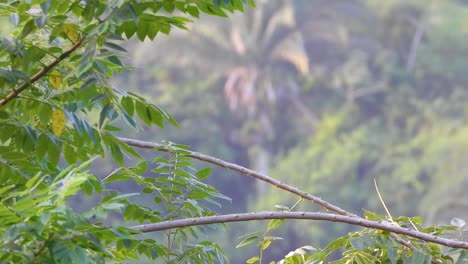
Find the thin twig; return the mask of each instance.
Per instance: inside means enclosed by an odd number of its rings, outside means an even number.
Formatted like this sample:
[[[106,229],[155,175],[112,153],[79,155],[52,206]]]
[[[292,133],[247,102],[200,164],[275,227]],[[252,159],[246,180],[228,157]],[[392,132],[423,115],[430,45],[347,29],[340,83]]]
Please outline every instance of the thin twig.
[[[192,218],[173,220],[158,223],[138,225],[130,228],[143,233],[156,232],[170,229],[219,223],[266,220],[273,219],[304,219],[314,220],[345,223],[358,226],[382,230],[408,236],[430,242],[454,248],[459,248],[468,249],[468,243],[466,242],[438,237],[433,235],[419,232],[408,228],[404,228],[387,223],[368,220],[356,217],[316,212],[251,212],[253,213],[231,214]]]
[[[377,183],[376,179],[374,177],[374,183],[376,191],[380,201],[386,212],[389,218],[392,223],[395,223],[392,216],[390,212],[385,204],[385,203],[380,193]]]
[[[392,224],[396,225],[398,224],[393,220],[392,214],[391,216],[390,212],[385,204],[385,203],[381,195],[375,178],[374,177],[374,182],[377,194]],[[391,234],[392,236],[392,238],[396,239],[398,242],[404,245],[413,250],[415,250],[415,248],[412,244],[405,240],[399,237],[395,234]],[[413,223],[413,227],[418,231],[416,226]],[[410,221],[412,224],[411,220]]]
[[[14,89],[2,99],[0,99],[0,106],[4,106],[10,101],[15,98],[23,91],[44,76],[51,70],[59,63],[63,60],[71,55],[77,48],[81,46],[85,39],[85,36],[71,46],[63,53],[58,57],[35,74],[27,81],[26,81]]]

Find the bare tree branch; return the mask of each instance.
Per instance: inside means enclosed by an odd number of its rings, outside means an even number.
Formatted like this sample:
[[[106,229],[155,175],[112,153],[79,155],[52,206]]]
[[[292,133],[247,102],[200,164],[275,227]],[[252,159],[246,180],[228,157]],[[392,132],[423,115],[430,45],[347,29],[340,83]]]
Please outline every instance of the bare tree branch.
[[[345,223],[353,225],[382,230],[394,233],[408,236],[430,242],[454,248],[461,248],[468,249],[468,243],[461,241],[443,238],[413,230],[409,228],[404,228],[388,223],[373,221],[355,217],[349,216],[315,212],[251,212],[253,213],[232,214],[182,219],[150,224],[146,224],[130,227],[133,229],[144,233],[161,231],[176,228],[186,227],[219,223],[236,222],[257,220],[282,219],[303,219]]]
[[[85,37],[83,37],[71,46],[64,52],[58,57],[39,71],[31,77],[31,79],[23,83],[17,87],[13,89],[13,91],[8,94],[2,99],[0,99],[0,106],[4,106],[10,101],[15,98],[24,90],[44,76],[59,63],[63,60],[71,55],[84,41]]]
[[[185,150],[190,152],[187,156],[195,159],[203,161],[225,168],[229,169],[271,184],[281,189],[313,202],[327,209],[328,210],[344,216],[354,217],[358,219],[364,219],[337,206],[331,204],[317,197],[307,193],[297,188],[270,177],[264,174],[249,169],[236,164],[230,163],[223,160],[196,152]],[[125,138],[119,138],[119,140],[128,145],[141,148],[154,149],[165,152],[171,153],[173,150],[163,145],[151,142]],[[417,249],[410,242],[401,238],[396,234],[392,233],[391,236],[397,241],[411,250]]]
[[[228,169],[239,172],[242,174],[249,176],[268,183],[305,199],[313,202],[325,208],[330,211],[343,215],[358,217],[358,216],[347,211],[341,208],[331,204],[317,197],[303,191],[296,187],[291,186],[276,179],[270,177],[266,175],[233,163],[230,163],[223,160],[196,152],[188,151],[191,153],[186,156],[203,161]],[[155,143],[125,138],[117,138],[122,142],[131,146],[150,149],[157,149],[158,151],[171,152],[173,151],[165,146]]]

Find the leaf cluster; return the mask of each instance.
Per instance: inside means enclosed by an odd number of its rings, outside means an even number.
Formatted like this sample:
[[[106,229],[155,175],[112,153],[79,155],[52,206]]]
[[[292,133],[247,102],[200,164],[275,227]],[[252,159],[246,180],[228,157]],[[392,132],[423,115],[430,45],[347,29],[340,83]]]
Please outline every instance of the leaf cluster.
[[[254,5],[252,1],[233,0],[225,1],[198,0],[194,1],[97,0],[83,1],[34,0],[30,1],[0,1],[0,20],[11,23],[0,40],[0,135],[1,245],[0,258],[2,262],[26,263],[102,263],[107,260],[120,261],[130,258],[138,259],[144,256],[150,259],[163,258],[172,261],[207,261],[224,260],[223,251],[213,242],[196,242],[198,229],[187,229],[168,234],[168,245],[152,239],[141,239],[135,231],[121,224],[109,225],[110,217],[124,222],[155,222],[185,217],[211,214],[209,204],[219,205],[215,198],[228,199],[200,180],[209,176],[211,169],[197,170],[189,168],[191,160],[184,156],[181,146],[173,145],[175,155],[168,159],[161,157],[154,160],[154,168],[150,177],[143,176],[147,169],[147,163],[138,152],[114,137],[121,127],[113,124],[122,120],[135,129],[155,125],[162,128],[167,123],[177,126],[175,119],[166,112],[132,90],[116,87],[109,81],[112,76],[129,68],[121,61],[127,52],[121,41],[135,36],[142,41],[148,38],[152,40],[159,33],[169,34],[173,27],[187,29],[187,24],[202,14],[224,16],[237,10],[243,12],[245,4]],[[118,168],[103,179],[90,172],[81,172],[97,156],[112,157]],[[118,182],[142,184],[142,195],[153,197],[154,204],[148,206],[134,198],[140,194],[119,192],[109,188],[109,183]],[[68,199],[81,197],[82,193],[92,196],[98,204],[79,214],[68,206]],[[124,166],[130,156],[140,161],[139,165],[133,168]]]

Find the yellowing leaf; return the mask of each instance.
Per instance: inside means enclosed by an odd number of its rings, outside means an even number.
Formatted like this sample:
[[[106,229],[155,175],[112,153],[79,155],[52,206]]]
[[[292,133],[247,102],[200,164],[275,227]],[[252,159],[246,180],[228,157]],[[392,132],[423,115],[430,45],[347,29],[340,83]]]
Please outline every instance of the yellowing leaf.
[[[62,110],[58,109],[52,113],[51,124],[52,129],[53,133],[57,136],[60,136],[62,133],[65,127],[65,120],[66,122],[65,114]]]
[[[49,81],[53,88],[57,90],[60,86],[62,82],[63,79],[62,74],[61,72],[55,69],[51,71],[49,77]]]
[[[69,39],[73,42],[75,42],[79,39],[79,35],[77,26],[75,24],[69,23],[65,23],[63,26],[63,28],[64,32]]]

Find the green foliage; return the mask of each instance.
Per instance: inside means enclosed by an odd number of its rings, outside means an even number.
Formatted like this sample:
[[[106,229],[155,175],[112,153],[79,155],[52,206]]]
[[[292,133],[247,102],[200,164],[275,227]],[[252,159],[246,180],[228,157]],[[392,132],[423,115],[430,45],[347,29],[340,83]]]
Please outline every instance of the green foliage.
[[[223,252],[215,243],[204,241],[196,242],[200,228],[188,228],[168,232],[169,246],[161,240],[145,239],[127,226],[132,223],[157,222],[179,218],[212,214],[209,205],[219,205],[215,198],[229,199],[201,180],[210,176],[210,169],[196,170],[189,167],[191,163],[182,146],[170,144],[174,154],[154,159],[154,168],[148,177],[147,161],[135,150],[118,140],[115,135],[121,128],[114,123],[124,120],[131,128],[139,129],[142,125],[164,127],[167,122],[177,127],[176,120],[165,111],[131,90],[114,87],[109,80],[115,74],[129,68],[121,61],[127,52],[121,41],[136,36],[139,40],[154,39],[158,33],[169,34],[173,28],[187,29],[187,24],[202,13],[226,17],[228,13],[244,10],[246,4],[254,6],[253,1],[236,0],[152,1],[115,0],[111,1],[71,1],[44,0],[40,1],[0,1],[0,17],[2,25],[0,44],[0,152],[1,245],[0,261],[7,263],[102,263],[107,260],[122,262],[129,258],[140,259],[144,256],[151,259],[163,258],[167,261],[182,262],[190,261],[212,263],[224,260]],[[81,172],[97,156],[113,158],[118,167],[103,180],[92,172]],[[82,197],[83,193],[92,196],[85,212],[78,212],[69,207],[68,200]],[[112,190],[112,182],[122,182],[142,185],[142,194]],[[151,196],[154,201],[150,206],[134,197]],[[139,163],[135,168],[125,166],[135,160]],[[8,19],[11,26],[2,27]]]
[[[78,213],[66,206],[66,199],[77,194],[85,184],[98,193],[102,193],[102,182],[93,175],[80,171],[89,165],[90,160],[77,167],[69,167],[65,169],[58,175],[47,175],[38,173],[23,185],[7,185],[1,188],[1,220],[0,230],[2,234],[0,256],[2,262],[13,263],[102,263],[105,258],[119,260],[118,253],[125,253],[127,249],[120,250],[110,245],[125,239],[134,239],[130,230],[122,227],[110,228],[103,227],[84,214]],[[106,212],[112,208],[103,208],[101,212]]]
[[[120,226],[113,227],[97,221],[108,219],[110,213],[120,215],[125,222],[152,223],[183,217],[203,216],[213,214],[202,202],[218,204],[213,198],[225,198],[213,188],[199,181],[193,172],[183,170],[190,164],[188,159],[177,154],[169,160],[161,157],[155,159],[156,168],[152,177],[144,177],[140,175],[146,170],[146,164],[142,163],[134,168],[123,168],[102,180],[91,174],[80,171],[90,164],[91,160],[84,163],[77,167],[68,167],[57,175],[44,175],[39,173],[22,185],[7,185],[0,189],[1,201],[0,214],[2,218],[0,227],[2,232],[0,257],[2,261],[17,263],[35,262],[40,263],[102,263],[106,260],[123,261],[129,258],[139,259],[143,255],[150,259],[169,258],[178,263],[188,261],[212,263],[216,260],[224,260],[223,251],[215,243],[204,241],[194,244],[179,243],[176,248],[168,247],[162,242],[152,239],[141,239],[133,229]],[[80,214],[67,206],[66,199],[76,195],[83,190],[87,194],[101,194],[100,204]],[[145,186],[142,193],[118,193],[107,188],[108,183],[117,181],[133,182]],[[171,241],[187,242],[201,230],[196,228],[186,228],[168,232]],[[131,197],[153,194],[154,206],[144,206]]]
[[[365,210],[365,218],[436,235],[448,235],[463,239],[466,214],[460,209],[456,218],[451,207],[464,208],[467,129],[464,123],[466,114],[465,67],[463,60],[466,8],[460,3],[438,3],[431,9],[415,0],[404,5],[396,2],[383,4],[372,1],[347,2],[359,16],[371,19],[353,25],[351,15],[340,14],[343,2],[334,1],[322,11],[316,2],[307,1],[308,5],[286,1],[261,2],[255,11],[247,10],[247,19],[219,25],[208,19],[192,32],[189,39],[179,31],[188,29],[192,19],[207,15],[223,17],[255,4],[250,0],[162,0],[154,1],[120,0],[61,1],[57,0],[0,1],[0,202],[0,263],[99,263],[146,259],[168,263],[223,263],[228,261],[219,245],[200,237],[209,226],[178,228],[148,237],[135,231],[130,225],[163,222],[192,217],[211,216],[222,201],[231,200],[203,181],[212,173],[211,168],[193,169],[187,146],[163,142],[167,154],[156,156],[152,150],[150,160],[115,137],[125,121],[134,131],[153,124],[160,128],[179,124],[150,97],[138,94],[140,83],[131,83],[124,89],[113,84],[109,78],[130,68],[124,64],[127,53],[123,40],[153,40],[161,33],[175,38],[162,44],[163,49],[155,63],[145,52],[146,66],[160,63],[160,55],[172,65],[167,69],[148,69],[157,72],[158,83],[177,88],[184,82],[191,82],[180,89],[157,90],[162,101],[177,102],[175,115],[183,116],[187,110],[203,116],[207,113],[223,125],[199,123],[200,137],[188,130],[190,139],[211,141],[218,151],[231,153],[217,143],[225,136],[242,149],[240,156],[248,156],[252,165],[266,172],[271,156],[277,155],[279,161],[272,169],[274,175],[347,208],[380,209],[379,199],[369,199],[372,188],[369,179],[378,177],[386,204],[408,214],[417,208],[430,223],[450,215],[451,226],[423,226],[421,217],[385,217]],[[334,239],[326,247],[304,246],[288,253],[280,263],[378,263],[465,263],[468,254],[465,250],[447,249],[404,236],[416,249],[405,248],[390,233],[367,229],[356,231],[341,228],[347,235]],[[281,220],[270,220],[265,230],[244,236],[238,248],[257,242],[258,255],[248,259],[246,263],[261,263],[281,239],[269,233],[289,224]],[[334,238],[333,228],[302,223],[291,227],[316,243]],[[288,204],[295,201],[259,187],[262,197],[250,207],[270,207],[277,203]],[[407,45],[418,40],[407,24],[408,16],[418,31],[427,22],[434,32],[420,43],[418,57]],[[320,15],[307,15],[307,22],[295,16],[309,8],[344,19],[339,22]],[[98,156],[112,161],[113,169],[92,167],[84,171]],[[454,11],[450,19],[439,19],[431,13],[438,9]],[[190,54],[181,57],[178,48],[192,42],[196,44]],[[82,211],[69,206],[72,199],[85,200]],[[291,206],[277,205],[278,210],[292,211],[303,199]],[[446,57],[446,38],[456,42]],[[224,97],[212,93],[213,89],[224,85]],[[370,27],[377,32],[364,37],[362,32]],[[195,100],[190,92],[194,87],[200,88]],[[218,110],[224,100],[230,109]],[[297,146],[306,136],[309,143]],[[332,53],[331,59],[320,55]]]
[[[324,262],[337,264],[346,263],[386,263],[390,264],[405,263],[466,263],[466,250],[456,249],[443,250],[438,246],[431,243],[421,243],[413,239],[409,240],[416,245],[416,250],[410,250],[404,247],[387,232],[378,231],[370,229],[365,229],[361,231],[349,233],[348,235],[335,239],[322,249],[311,246],[305,246],[289,253],[278,263],[285,264],[308,263],[324,263]],[[412,227],[418,230],[434,234],[440,234],[454,230],[455,226],[444,226],[424,228],[420,217],[400,217],[391,223],[386,223],[406,227]],[[366,212],[366,217],[375,220],[384,219],[384,217],[370,212]],[[330,261],[330,256],[336,251],[342,251],[341,256],[338,260]]]
[[[280,237],[269,236],[268,234],[272,231],[280,227],[284,223],[285,219],[274,219],[270,220],[264,232],[260,232],[260,231],[252,233],[242,236],[242,241],[235,247],[238,248],[244,247],[256,241],[259,249],[259,255],[249,258],[245,263],[262,263],[264,253],[270,246],[273,242],[279,240],[284,239]]]
[[[191,159],[186,156],[186,146],[174,144],[169,144],[166,146],[172,149],[174,154],[167,155],[169,157],[159,156],[153,159],[152,163],[151,176],[141,176],[148,169],[145,161],[132,168],[121,168],[109,175],[102,181],[106,184],[120,182],[127,186],[135,183],[142,187],[141,194],[147,201],[152,200],[151,204],[142,205],[141,201],[127,201],[123,207],[114,201],[127,200],[133,194],[125,194],[121,195],[113,194],[105,198],[108,207],[121,208],[121,216],[126,223],[136,222],[140,224],[147,223],[154,223],[176,219],[206,216],[213,214],[208,205],[221,206],[215,199],[230,200],[212,187],[198,180],[199,175],[207,176],[208,168],[197,170],[190,167]],[[151,258],[171,259],[176,263],[182,263],[188,261],[214,263],[214,261],[224,261],[224,253],[218,245],[208,241],[204,241],[194,244],[192,242],[204,228],[190,227],[166,232],[167,243],[173,243],[168,247],[161,242],[149,241],[160,250]],[[141,252],[147,256],[152,252]],[[92,211],[91,214],[99,214],[99,212]]]

